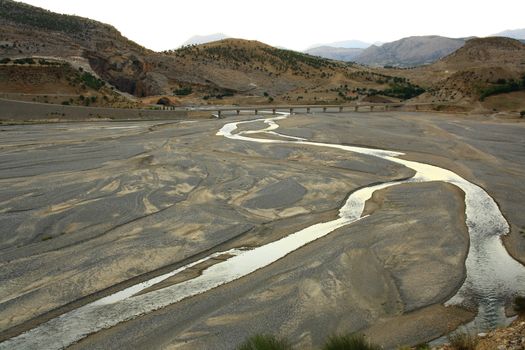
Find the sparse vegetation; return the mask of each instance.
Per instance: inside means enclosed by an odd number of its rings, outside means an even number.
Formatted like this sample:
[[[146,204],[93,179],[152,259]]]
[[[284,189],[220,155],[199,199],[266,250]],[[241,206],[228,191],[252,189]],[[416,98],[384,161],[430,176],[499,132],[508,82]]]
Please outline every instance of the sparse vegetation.
[[[21,58],[13,61],[14,64],[24,65],[25,64],[35,64],[35,62],[33,58]]]
[[[479,341],[478,336],[467,333],[462,333],[460,332],[450,335],[448,339],[451,345],[455,350],[475,350],[476,346]]]
[[[480,101],[484,101],[486,97],[499,94],[525,90],[525,74],[519,81],[513,80],[498,79],[495,84],[481,90],[480,95]]]
[[[516,296],[514,299],[514,310],[519,313],[524,315],[525,311],[525,296]]]
[[[346,335],[339,335],[331,336],[321,349],[326,350],[381,350],[381,347],[378,345],[370,343],[363,335],[359,334],[348,334]]]
[[[291,350],[292,348],[288,341],[276,337],[271,335],[258,334],[253,336],[249,338],[243,343],[238,347],[238,350]]]
[[[193,91],[191,87],[182,87],[184,88],[177,89],[173,91],[174,95],[179,96],[186,96],[192,93]]]
[[[103,87],[105,83],[104,82],[103,80],[97,78],[88,72],[84,72],[81,76],[81,80],[84,85],[91,88],[95,90],[98,90]]]

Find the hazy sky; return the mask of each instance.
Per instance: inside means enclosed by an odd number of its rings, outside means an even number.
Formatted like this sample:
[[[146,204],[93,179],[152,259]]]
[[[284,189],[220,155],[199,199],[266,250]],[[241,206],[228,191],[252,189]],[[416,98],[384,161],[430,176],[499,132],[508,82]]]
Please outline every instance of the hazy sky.
[[[74,14],[112,24],[125,36],[153,50],[162,50],[178,47],[191,36],[224,33],[233,37],[258,40],[276,46],[282,46],[296,50],[302,50],[314,44],[353,39],[371,42],[379,41],[386,42],[413,35],[428,35],[433,34],[453,37],[476,36],[486,36],[508,29],[525,28],[525,0],[418,0],[377,0],[373,1],[333,0],[307,1],[266,0],[260,1],[238,0],[149,0],[145,1],[127,0],[25,0],[24,2],[60,13]]]

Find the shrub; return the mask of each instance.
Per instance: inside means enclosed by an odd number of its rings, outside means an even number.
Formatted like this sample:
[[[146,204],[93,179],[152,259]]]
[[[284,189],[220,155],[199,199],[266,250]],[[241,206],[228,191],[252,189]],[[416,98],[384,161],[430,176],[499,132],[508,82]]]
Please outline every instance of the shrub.
[[[373,344],[366,340],[364,336],[360,334],[349,334],[345,335],[339,335],[331,336],[328,340],[324,345],[322,349],[325,350],[381,350],[381,347],[379,345]]]
[[[288,341],[284,339],[276,338],[275,336],[269,335],[260,334],[252,336],[239,346],[237,350],[291,350],[292,348]]]
[[[188,95],[192,93],[192,88],[190,87],[184,87],[186,88],[181,88],[173,91],[174,95],[180,96],[184,96]]]
[[[473,350],[475,349],[479,339],[478,339],[476,335],[474,335],[467,333],[456,333],[450,336],[449,337],[449,341],[453,349],[458,350]]]
[[[525,296],[516,296],[514,299],[514,309],[519,313],[525,313]],[[525,114],[522,110],[522,115]]]
[[[88,72],[84,72],[81,77],[83,84],[93,89],[98,90],[103,86],[104,86],[104,82],[100,79],[98,79],[94,76]]]
[[[9,58],[4,58],[0,60],[0,64],[5,64],[10,62],[12,60]]]
[[[521,118],[525,118],[525,110],[522,110],[520,113]]]

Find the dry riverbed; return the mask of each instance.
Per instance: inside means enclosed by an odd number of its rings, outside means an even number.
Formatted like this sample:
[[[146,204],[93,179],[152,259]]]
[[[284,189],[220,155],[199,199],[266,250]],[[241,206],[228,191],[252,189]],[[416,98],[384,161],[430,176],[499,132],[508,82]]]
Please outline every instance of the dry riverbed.
[[[369,156],[304,145],[257,144],[215,136],[226,120],[190,122],[135,122],[5,126],[0,130],[0,338],[4,339],[95,298],[178,267],[214,252],[265,244],[317,222],[332,220],[349,194],[362,186],[410,177],[413,172],[403,166]],[[439,336],[474,316],[468,310],[441,306],[460,286],[464,278],[464,263],[469,243],[465,225],[463,193],[453,186],[435,182],[397,186],[377,192],[366,207],[367,218],[343,228],[292,253],[273,264],[236,281],[85,338],[72,347],[85,348],[116,346],[123,347],[230,348],[251,334],[259,332],[279,334],[306,348],[318,345],[333,332],[363,331],[385,346],[420,343]],[[406,152],[405,158],[435,164],[454,171],[486,189],[498,203],[511,226],[511,234],[504,240],[512,255],[525,261],[525,240],[519,232],[525,225],[522,214],[525,197],[524,123],[507,123],[476,117],[402,113],[340,113],[334,114],[298,115],[279,122],[279,132],[320,142],[359,145]],[[162,287],[199,274],[198,266],[185,276],[165,281]]]

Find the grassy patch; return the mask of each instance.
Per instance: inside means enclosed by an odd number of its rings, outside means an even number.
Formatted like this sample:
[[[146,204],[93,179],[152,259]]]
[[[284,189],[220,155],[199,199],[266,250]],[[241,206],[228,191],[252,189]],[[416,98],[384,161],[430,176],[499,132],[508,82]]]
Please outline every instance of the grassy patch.
[[[363,335],[357,334],[349,334],[347,335],[339,335],[331,336],[321,349],[326,350],[381,350],[382,348],[378,345],[370,343]]]
[[[457,333],[449,336],[449,341],[453,349],[458,350],[474,350],[479,340],[477,336],[467,333]]]
[[[100,79],[97,78],[91,74],[87,72],[84,72],[81,76],[81,80],[84,85],[91,88],[95,90],[98,90],[104,86],[104,81]]]
[[[514,299],[514,308],[518,313],[523,314],[525,313],[525,296],[516,296]]]
[[[240,350],[291,350],[292,348],[288,341],[276,337],[271,335],[258,334],[253,336],[249,338],[242,344],[236,349]]]
[[[500,79],[494,84],[486,88],[481,90],[480,95],[480,101],[484,101],[485,98],[489,96],[517,91],[525,90],[525,76],[523,76],[521,80],[516,81],[511,79],[507,81],[508,80]]]

